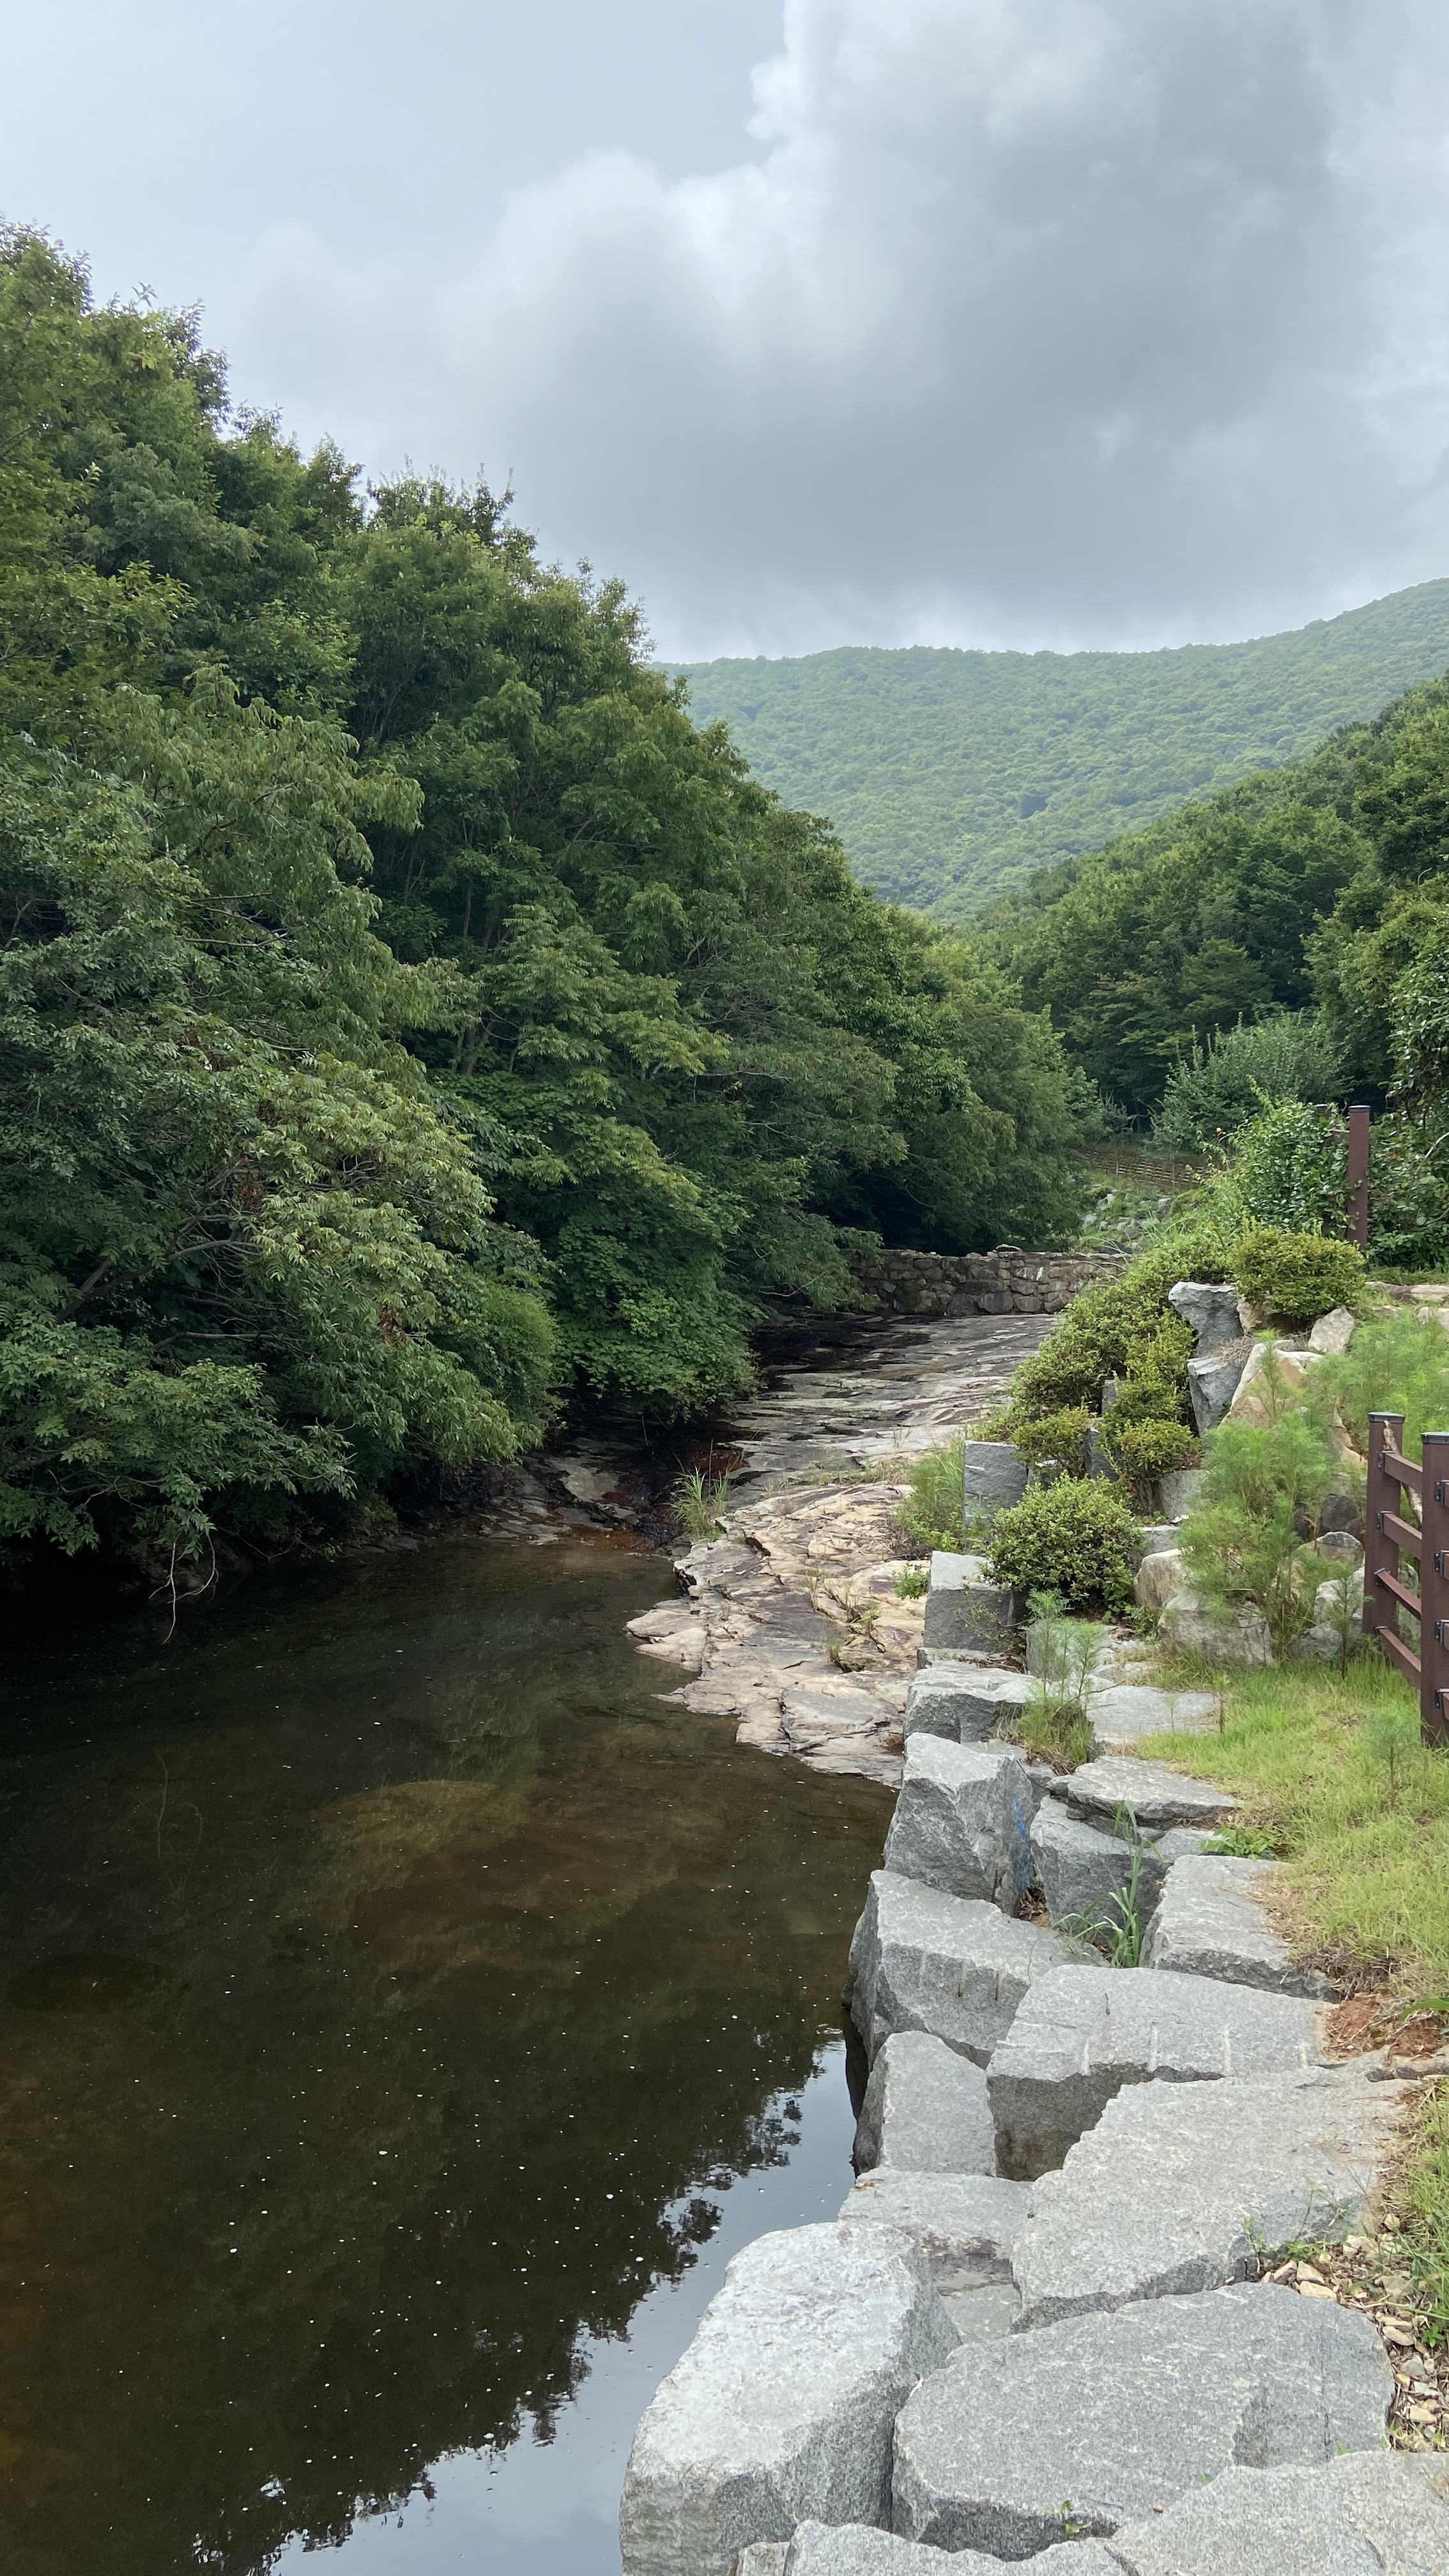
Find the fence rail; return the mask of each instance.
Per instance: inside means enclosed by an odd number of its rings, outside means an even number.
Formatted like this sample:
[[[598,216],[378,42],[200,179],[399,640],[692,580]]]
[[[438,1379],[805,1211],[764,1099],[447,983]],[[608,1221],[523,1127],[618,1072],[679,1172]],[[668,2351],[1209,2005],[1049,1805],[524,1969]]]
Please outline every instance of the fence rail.
[[[1377,1636],[1381,1649],[1419,1688],[1421,1738],[1429,1744],[1449,1743],[1449,1431],[1423,1433],[1423,1466],[1416,1466],[1402,1455],[1404,1416],[1378,1412],[1370,1416],[1363,1623],[1365,1636]],[[1398,1632],[1401,1613],[1419,1623],[1419,1650],[1416,1654]],[[1418,1592],[1402,1580],[1404,1555],[1418,1564]],[[1418,1498],[1419,1520],[1408,1520],[1399,1505]]]

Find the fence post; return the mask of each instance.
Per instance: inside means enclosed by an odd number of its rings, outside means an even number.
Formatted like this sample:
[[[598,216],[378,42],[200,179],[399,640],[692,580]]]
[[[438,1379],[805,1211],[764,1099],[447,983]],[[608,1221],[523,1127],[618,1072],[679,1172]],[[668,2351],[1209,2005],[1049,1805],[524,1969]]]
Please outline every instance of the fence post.
[[[1350,1106],[1347,1113],[1347,1213],[1350,1236],[1366,1251],[1368,1241],[1369,1211],[1370,1107],[1359,1102]]]
[[[1449,1742],[1449,1431],[1424,1432],[1422,1442],[1423,1479],[1421,1501],[1423,1536],[1420,1573],[1421,1600],[1421,1735],[1424,1742],[1439,1745]]]
[[[1363,1629],[1365,1638],[1376,1637],[1381,1627],[1397,1633],[1397,1612],[1391,1596],[1379,1593],[1373,1579],[1379,1570],[1399,1576],[1398,1544],[1382,1536],[1384,1512],[1399,1513],[1401,1489],[1383,1470],[1380,1453],[1386,1448],[1401,1452],[1404,1415],[1373,1412],[1369,1418],[1369,1452],[1365,1523],[1365,1541]]]

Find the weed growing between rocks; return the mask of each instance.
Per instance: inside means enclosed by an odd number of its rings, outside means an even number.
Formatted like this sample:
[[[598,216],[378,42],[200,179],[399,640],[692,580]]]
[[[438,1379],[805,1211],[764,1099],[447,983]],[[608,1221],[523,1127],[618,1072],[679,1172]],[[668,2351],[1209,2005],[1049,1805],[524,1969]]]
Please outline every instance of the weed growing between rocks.
[[[672,1498],[672,1515],[678,1529],[695,1542],[708,1542],[719,1535],[722,1515],[728,1503],[728,1478],[708,1476],[702,1469],[694,1469],[681,1479]]]
[[[906,1474],[910,1490],[897,1511],[897,1531],[910,1552],[925,1555],[934,1550],[960,1551],[966,1542],[963,1521],[963,1438],[958,1438],[947,1444],[924,1452],[909,1464]]]

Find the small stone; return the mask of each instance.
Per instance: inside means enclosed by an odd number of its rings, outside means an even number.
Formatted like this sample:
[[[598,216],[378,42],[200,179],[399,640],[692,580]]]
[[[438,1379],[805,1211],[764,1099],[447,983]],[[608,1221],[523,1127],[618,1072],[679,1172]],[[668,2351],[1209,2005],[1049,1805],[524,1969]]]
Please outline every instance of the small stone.
[[[886,2038],[871,2069],[856,2131],[855,2162],[858,2174],[881,2165],[906,2170],[995,2175],[995,2136],[983,2069],[924,2031],[902,2030]]]
[[[1013,2336],[988,2347],[963,2347],[909,2398],[895,2426],[894,2519],[897,2532],[948,2550],[974,2549],[1019,2560],[1073,2534],[1104,2539],[1242,2463],[1259,2470],[1282,2464],[1326,2465],[1339,2452],[1381,2447],[1393,2379],[1367,2319],[1337,2305],[1310,2302],[1267,2285],[1241,2283],[1197,2297],[1159,2299]],[[1256,2566],[1280,2576],[1280,2561],[1264,2555]],[[1163,2573],[1183,2563],[1166,2555]]]
[[[751,2542],[789,2539],[801,2518],[828,2512],[841,2521],[888,2522],[893,2420],[911,2387],[945,2359],[956,2339],[915,2242],[887,2228],[836,2223],[765,2235],[736,2255],[683,2357],[659,2387],[635,2434],[624,2485],[619,2528],[624,2576],[727,2576],[737,2552]]]
[[[871,2062],[893,2030],[925,2030],[984,2065],[1009,2029],[1017,2007],[1032,1983],[1067,1955],[1064,1945],[1047,1928],[1007,1917],[990,1904],[953,1897],[914,1881],[879,1871],[872,1876],[865,1909],[851,1944],[850,2011]]]
[[[949,1744],[933,1734],[915,1733],[906,1742],[903,1780],[884,1846],[883,1869],[964,1898],[982,1900],[1012,1912],[1032,1881],[1032,1855],[1028,1840],[1034,1810],[1022,1755],[1013,1747],[998,1743]]]
[[[1316,1320],[1308,1336],[1308,1345],[1313,1352],[1323,1355],[1338,1355],[1347,1350],[1356,1329],[1356,1319],[1350,1310],[1340,1307],[1331,1310]]]
[[[987,2070],[1001,2173],[1030,2180],[1062,2164],[1072,2144],[1093,2126],[1122,2085],[1156,2078],[1179,2083],[1284,2073],[1318,2062],[1320,2050],[1314,2007],[1307,2001],[1198,1977],[1153,1970],[1060,1965],[1047,1971],[1026,1992]]]

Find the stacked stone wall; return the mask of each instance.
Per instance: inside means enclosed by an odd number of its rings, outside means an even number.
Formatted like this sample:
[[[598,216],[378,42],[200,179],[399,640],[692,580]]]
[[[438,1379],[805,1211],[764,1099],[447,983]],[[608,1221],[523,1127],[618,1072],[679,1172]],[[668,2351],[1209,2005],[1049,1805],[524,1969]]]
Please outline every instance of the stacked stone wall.
[[[890,1251],[856,1265],[856,1275],[870,1312],[930,1318],[991,1314],[1058,1312],[1087,1285],[1119,1277],[1126,1266],[1126,1255],[1103,1253],[1045,1253],[1003,1245],[988,1253],[944,1255],[920,1251]]]

